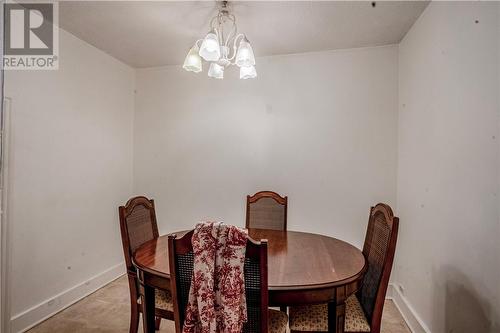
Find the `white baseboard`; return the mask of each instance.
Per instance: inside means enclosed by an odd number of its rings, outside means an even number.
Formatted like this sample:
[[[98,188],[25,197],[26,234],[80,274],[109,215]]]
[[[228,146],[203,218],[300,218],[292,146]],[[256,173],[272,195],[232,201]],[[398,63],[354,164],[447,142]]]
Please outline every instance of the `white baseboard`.
[[[10,322],[11,332],[18,333],[24,332],[50,317],[75,303],[121,276],[126,272],[124,264],[120,263],[69,289],[27,310],[12,317]],[[395,284],[390,283],[388,288],[386,298],[392,300],[402,315],[412,333],[431,333],[431,332],[416,313],[408,301],[401,293]]]
[[[24,332],[43,321],[85,297],[124,274],[126,272],[124,263],[120,263],[69,289],[27,310],[13,316],[10,323],[11,328],[11,332],[16,333]]]
[[[386,298],[392,300],[398,309],[410,329],[412,333],[432,333],[415,311],[408,301],[402,294],[396,284],[391,283],[388,288]]]

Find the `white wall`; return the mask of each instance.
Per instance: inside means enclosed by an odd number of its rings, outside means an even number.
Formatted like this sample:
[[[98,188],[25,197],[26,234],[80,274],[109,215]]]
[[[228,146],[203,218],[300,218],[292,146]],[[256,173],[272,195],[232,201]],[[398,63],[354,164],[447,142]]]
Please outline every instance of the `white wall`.
[[[137,90],[136,101],[134,171],[134,192],[155,198],[161,232],[190,228],[200,219],[215,218],[240,226],[244,225],[246,195],[268,188],[289,196],[289,229],[309,231],[333,235],[360,245],[363,241],[370,206],[381,201],[395,204],[396,180],[397,122],[397,46],[347,50],[260,58],[257,62],[259,77],[254,80],[239,80],[236,68],[229,69],[223,81],[206,78],[206,71],[197,75],[186,72],[179,66],[137,70]]]
[[[11,313],[14,320],[13,331],[21,330],[24,325],[61,306],[59,298],[45,304],[53,297],[123,262],[117,208],[132,194],[132,174],[134,91],[134,70],[64,31],[60,31],[60,68],[56,71],[7,71],[6,76],[6,95],[12,98],[11,140],[9,204],[9,213]]]
[[[404,288],[404,295],[432,332],[500,332],[500,268],[499,171],[500,110],[499,101],[500,32],[498,3],[470,3],[432,2],[400,44],[399,65],[399,104],[398,213],[401,219],[400,235],[398,243],[394,280]]]

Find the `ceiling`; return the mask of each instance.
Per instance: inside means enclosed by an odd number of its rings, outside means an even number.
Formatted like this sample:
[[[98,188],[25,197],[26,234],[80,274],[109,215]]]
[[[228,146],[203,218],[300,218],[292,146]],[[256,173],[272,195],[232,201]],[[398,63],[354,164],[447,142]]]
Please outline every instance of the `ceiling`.
[[[393,44],[398,43],[403,37],[428,4],[428,1],[395,1],[377,2],[375,7],[368,1],[236,1],[230,3],[231,10],[236,16],[239,32],[245,33],[251,42],[256,56],[263,56]],[[60,3],[59,23],[62,28],[133,67],[148,67],[177,64],[181,64],[188,50],[197,39],[202,38],[208,32],[210,19],[217,13],[216,1],[140,1],[69,1]]]

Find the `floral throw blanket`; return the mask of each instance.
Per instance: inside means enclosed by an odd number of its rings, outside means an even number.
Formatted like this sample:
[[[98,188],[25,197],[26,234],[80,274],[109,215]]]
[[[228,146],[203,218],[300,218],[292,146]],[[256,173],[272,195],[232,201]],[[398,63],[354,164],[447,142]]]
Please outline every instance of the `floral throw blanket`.
[[[194,267],[188,302],[186,309],[183,333],[241,333],[244,324],[247,320],[244,274],[244,263],[248,236],[247,231],[234,226],[226,225],[220,222],[200,222],[195,228],[192,238],[192,242],[194,254]]]

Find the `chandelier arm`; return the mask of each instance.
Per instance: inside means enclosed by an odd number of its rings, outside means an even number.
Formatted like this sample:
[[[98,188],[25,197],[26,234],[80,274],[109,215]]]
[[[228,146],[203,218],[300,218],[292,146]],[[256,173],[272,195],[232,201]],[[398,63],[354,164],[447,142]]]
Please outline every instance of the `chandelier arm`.
[[[233,38],[236,36],[237,30],[236,19],[234,15],[230,14],[231,15],[227,15],[227,17],[232,23],[232,28],[230,32],[227,37],[226,41],[225,42],[225,46],[228,47]]]
[[[199,39],[193,44],[196,45],[199,49],[201,46],[200,42],[203,42],[203,39]]]
[[[214,27],[213,30],[213,31],[217,37],[219,45],[221,45],[221,38],[220,33],[218,28]]]
[[[238,40],[245,38],[245,35],[241,33],[234,37],[233,49],[233,53],[232,56],[227,59],[230,61],[231,61],[235,58],[237,51],[237,47],[236,47]]]
[[[219,12],[217,16],[218,31],[219,43],[220,46],[224,45],[224,30],[223,23],[224,25],[223,18],[223,13],[221,12]]]
[[[211,19],[210,24],[210,32],[214,32],[217,37],[220,46],[222,42],[220,34],[221,34],[220,23],[220,13],[219,13]]]
[[[214,24],[216,19],[218,19],[218,15],[216,16],[215,16],[211,19],[210,24],[210,29],[213,30],[217,27]]]

